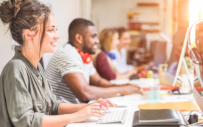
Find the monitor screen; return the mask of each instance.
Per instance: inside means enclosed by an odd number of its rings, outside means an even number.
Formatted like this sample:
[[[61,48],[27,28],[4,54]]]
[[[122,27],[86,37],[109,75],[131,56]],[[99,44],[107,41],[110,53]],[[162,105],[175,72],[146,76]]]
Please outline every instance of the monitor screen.
[[[168,68],[167,72],[174,76],[176,75],[177,68],[180,58],[183,45],[187,29],[180,29],[182,30],[178,30],[174,36],[173,41],[173,47],[172,49],[170,58],[168,62]]]
[[[166,74],[165,75],[165,80],[172,85],[175,86],[177,78],[178,78],[179,72],[181,68],[183,62],[182,59],[184,59],[185,53],[187,46],[187,40],[188,34],[187,29],[180,29],[182,30],[178,30],[174,36],[173,41],[173,46],[170,58],[168,62],[168,69]]]

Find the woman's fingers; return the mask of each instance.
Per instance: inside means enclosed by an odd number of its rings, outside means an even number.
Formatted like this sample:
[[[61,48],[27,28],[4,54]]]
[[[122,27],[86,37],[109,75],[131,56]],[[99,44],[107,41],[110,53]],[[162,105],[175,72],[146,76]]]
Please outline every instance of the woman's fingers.
[[[105,115],[101,115],[96,113],[92,113],[92,115],[90,116],[99,117],[100,118],[104,116]]]
[[[118,105],[116,104],[115,104],[109,100],[104,100],[108,102],[106,105],[107,109],[109,107],[116,107]]]
[[[102,113],[98,110],[92,110],[91,113],[95,113],[100,115],[104,115],[106,114]]]
[[[115,104],[109,100],[106,100],[102,99],[103,102],[107,102],[106,101],[108,102],[107,106],[110,107],[108,106],[112,107],[116,107],[118,105],[116,104]]]
[[[91,106],[91,110],[105,110],[103,111],[108,110],[106,108],[102,106],[100,107],[98,103],[96,103]]]
[[[98,106],[91,106],[91,110],[99,110],[102,109]]]
[[[91,116],[99,117],[103,117],[105,114],[102,113],[98,110],[91,110],[90,115],[91,113]],[[97,109],[97,107],[92,108],[95,109]]]
[[[109,106],[112,107],[116,107],[118,105],[116,104],[115,104],[109,100],[105,100],[108,101]]]
[[[105,100],[101,98],[99,99],[95,102],[100,104],[99,105],[103,103],[108,102],[108,103],[100,107],[106,107],[108,110],[108,107],[116,107],[118,105],[116,104],[115,104],[109,100]]]

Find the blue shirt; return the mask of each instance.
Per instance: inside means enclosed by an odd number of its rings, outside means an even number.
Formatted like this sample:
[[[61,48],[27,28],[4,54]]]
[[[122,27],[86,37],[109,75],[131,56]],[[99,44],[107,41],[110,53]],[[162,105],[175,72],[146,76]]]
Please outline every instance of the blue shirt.
[[[135,68],[133,67],[135,66],[129,65],[127,64],[126,55],[126,50],[123,48],[122,48],[120,53],[118,50],[119,49],[114,49],[110,51],[111,53],[115,54],[116,58],[117,59],[112,60],[116,68],[119,73],[123,74]]]

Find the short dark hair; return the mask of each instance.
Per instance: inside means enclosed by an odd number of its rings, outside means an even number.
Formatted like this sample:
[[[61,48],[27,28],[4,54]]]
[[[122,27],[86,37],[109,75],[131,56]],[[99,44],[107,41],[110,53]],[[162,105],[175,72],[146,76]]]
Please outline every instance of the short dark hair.
[[[89,26],[94,26],[94,25],[91,21],[81,18],[77,18],[75,19],[70,23],[68,31],[69,37],[69,41],[71,42],[75,40],[75,35],[77,34],[81,34],[84,38],[85,32],[85,28],[87,28]]]

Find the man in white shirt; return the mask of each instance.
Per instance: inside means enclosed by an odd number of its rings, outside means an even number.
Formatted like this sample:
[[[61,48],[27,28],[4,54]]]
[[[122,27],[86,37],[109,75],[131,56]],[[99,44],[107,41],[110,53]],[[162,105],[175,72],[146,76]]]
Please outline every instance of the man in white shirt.
[[[142,94],[138,86],[129,84],[118,86],[112,84],[108,81],[100,77],[93,66],[92,61],[86,62],[88,57],[96,52],[98,41],[96,28],[92,22],[81,18],[79,18],[72,21],[69,27],[68,34],[69,32],[69,42],[63,46],[54,54],[49,63],[46,69],[46,76],[49,82],[53,89],[53,91],[56,95],[58,99],[67,100],[72,103],[87,102],[91,100],[95,100],[99,98],[107,98],[115,96],[119,94],[122,95],[126,95],[136,93]],[[83,53],[83,55],[80,54]]]

